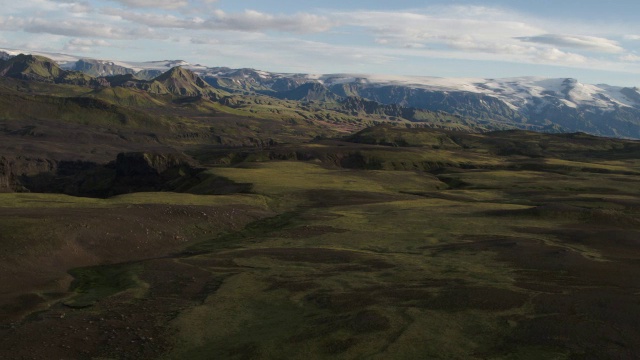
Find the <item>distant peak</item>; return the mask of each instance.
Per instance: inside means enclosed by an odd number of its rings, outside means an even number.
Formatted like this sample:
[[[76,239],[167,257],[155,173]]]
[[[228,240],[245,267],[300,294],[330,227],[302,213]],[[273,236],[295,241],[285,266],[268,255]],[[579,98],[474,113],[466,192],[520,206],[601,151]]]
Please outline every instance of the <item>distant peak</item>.
[[[50,62],[54,63],[54,61],[50,59],[43,56],[37,55],[27,54],[23,54],[21,53],[13,57],[14,61],[19,62],[21,61],[26,62]]]
[[[176,66],[167,71],[155,78],[152,82],[161,84],[170,93],[185,96],[194,96],[207,95],[211,92],[212,88],[203,80],[199,76],[193,72],[180,66]]]
[[[47,78],[51,77],[51,78],[59,76],[61,70],[57,64],[52,60],[43,56],[19,54],[8,60],[7,66],[3,71],[3,75],[8,75],[14,77],[19,74],[30,73],[35,73],[40,76]]]
[[[198,78],[196,74],[191,71],[180,66],[175,66],[170,69],[156,78],[156,80],[161,81],[167,80],[173,78],[173,79],[194,80]]]

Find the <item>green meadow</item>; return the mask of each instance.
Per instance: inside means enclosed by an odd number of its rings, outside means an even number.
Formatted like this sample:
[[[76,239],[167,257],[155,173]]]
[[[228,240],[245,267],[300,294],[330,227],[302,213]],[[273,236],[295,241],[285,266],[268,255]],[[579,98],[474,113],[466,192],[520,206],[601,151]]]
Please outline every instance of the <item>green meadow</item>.
[[[47,85],[30,85],[34,95],[16,94],[5,83],[3,103],[3,146],[25,157],[52,156],[68,161],[75,151],[105,167],[90,171],[49,176],[50,181],[67,179],[49,193],[11,192],[0,196],[0,358],[159,359],[551,359],[629,358],[640,352],[638,289],[640,222],[640,145],[634,141],[597,138],[583,134],[540,134],[516,130],[470,135],[442,119],[441,130],[416,128],[407,121],[356,130],[389,119],[337,112],[329,106],[321,109],[284,100],[231,96],[227,105],[196,99],[180,101],[126,89],[80,92],[79,87],[65,87],[68,98],[40,94]],[[181,170],[170,181],[172,191],[131,191],[107,198],[73,196],[73,190],[110,184],[100,174],[116,175],[116,163],[108,164],[121,151],[161,152],[172,150],[188,155],[198,169],[190,178]],[[25,117],[38,118],[32,127],[22,127]],[[67,147],[61,145],[68,131],[75,135]],[[20,108],[27,103],[41,104],[25,112]]]

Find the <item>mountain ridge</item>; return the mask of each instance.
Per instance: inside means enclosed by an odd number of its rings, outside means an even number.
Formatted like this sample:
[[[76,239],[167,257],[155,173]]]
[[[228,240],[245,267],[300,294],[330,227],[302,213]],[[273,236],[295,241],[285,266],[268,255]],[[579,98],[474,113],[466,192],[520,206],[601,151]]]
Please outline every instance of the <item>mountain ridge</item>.
[[[34,80],[44,82],[81,85],[90,85],[98,83],[92,77],[81,72],[63,70],[51,59],[38,55],[31,55],[19,54],[1,62],[0,65],[0,76],[9,77],[24,80]]]
[[[112,68],[105,68],[106,61],[99,60],[99,68],[104,72],[115,72],[127,67],[131,72],[144,73],[146,78],[177,65],[198,75],[211,87],[229,93],[247,94],[256,93],[282,99],[305,101],[333,102],[353,96],[385,105],[397,105],[401,107],[446,112],[453,115],[472,118],[481,121],[496,121],[510,124],[517,128],[557,129],[562,128],[568,131],[582,131],[596,135],[626,138],[640,138],[640,92],[637,87],[626,87],[584,84],[573,78],[556,78],[524,77],[497,79],[467,78],[445,78],[418,76],[401,76],[354,74],[294,74],[276,73],[251,69],[231,69],[227,67],[207,67],[199,64],[193,65],[183,60],[171,60],[130,63],[112,60]],[[73,56],[53,54],[59,58],[63,68],[77,68],[80,60],[85,65],[92,62],[85,59],[73,61]],[[162,86],[147,86],[152,91],[163,92]],[[86,69],[90,72],[97,69]]]
[[[224,95],[221,91],[212,87],[197,75],[189,70],[178,67],[174,67],[150,80],[138,79],[132,71],[119,71],[116,75],[96,77],[84,72],[73,70],[63,70],[55,61],[40,55],[31,55],[19,54],[6,60],[0,60],[0,76],[23,80],[59,84],[65,84],[96,87],[96,88],[113,87],[137,88],[154,94],[163,95],[169,94],[188,97],[201,97],[217,99]],[[84,66],[98,63],[80,60]]]

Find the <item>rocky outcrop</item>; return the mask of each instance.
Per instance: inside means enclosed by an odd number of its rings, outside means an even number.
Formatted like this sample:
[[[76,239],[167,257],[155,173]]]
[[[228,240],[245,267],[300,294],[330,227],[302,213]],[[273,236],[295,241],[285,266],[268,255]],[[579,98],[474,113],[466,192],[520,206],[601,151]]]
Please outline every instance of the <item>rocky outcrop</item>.
[[[33,175],[21,175],[21,182],[30,192],[53,193],[62,193],[75,196],[104,197],[133,192],[174,190],[180,183],[199,173],[202,169],[197,169],[188,162],[187,158],[178,154],[167,154],[135,152],[131,153],[120,153],[115,161],[105,164],[99,164],[83,161],[59,161],[48,171],[42,171]]]
[[[206,194],[223,194],[249,191],[250,184],[237,184],[224,178],[214,176],[193,165],[190,159],[178,153],[130,152],[119,154],[115,161],[105,164],[83,161],[54,161],[38,163],[32,161],[32,171],[16,171],[16,166],[4,158],[0,158],[0,192],[23,191],[45,193],[59,193],[76,196],[103,198],[126,193],[167,191]]]
[[[0,192],[18,192],[29,191],[25,186],[25,182],[24,180],[30,176],[35,176],[41,173],[49,173],[54,172],[57,167],[57,163],[51,160],[36,158],[22,158],[24,157],[9,158],[2,156],[0,158]]]
[[[12,171],[12,167],[8,160],[4,157],[0,157],[0,192],[13,192],[15,189],[15,177]]]
[[[195,173],[200,171],[192,166],[186,158],[178,154],[167,154],[136,152],[118,154],[116,161],[112,165],[115,171],[115,177],[112,191],[118,193],[125,193],[137,191],[152,191],[161,190],[167,187],[167,184],[181,177],[195,175]]]

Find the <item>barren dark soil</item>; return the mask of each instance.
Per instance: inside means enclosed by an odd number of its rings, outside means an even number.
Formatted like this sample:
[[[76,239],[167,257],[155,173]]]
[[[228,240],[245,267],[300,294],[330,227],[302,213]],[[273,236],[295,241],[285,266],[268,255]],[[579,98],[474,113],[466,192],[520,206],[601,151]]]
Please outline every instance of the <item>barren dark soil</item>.
[[[72,279],[67,272],[73,268],[104,264],[122,263],[162,257],[178,253],[198,239],[214,236],[221,231],[232,231],[241,229],[246,223],[268,214],[257,209],[240,206],[209,206],[153,205],[120,206],[101,208],[0,208],[0,218],[5,230],[0,235],[3,273],[9,275],[1,282],[0,301],[3,320],[11,320],[39,306],[46,306],[66,292]],[[31,301],[25,301],[26,296],[30,296]]]

